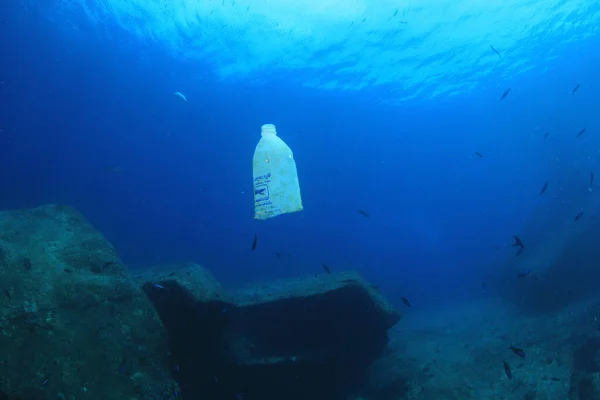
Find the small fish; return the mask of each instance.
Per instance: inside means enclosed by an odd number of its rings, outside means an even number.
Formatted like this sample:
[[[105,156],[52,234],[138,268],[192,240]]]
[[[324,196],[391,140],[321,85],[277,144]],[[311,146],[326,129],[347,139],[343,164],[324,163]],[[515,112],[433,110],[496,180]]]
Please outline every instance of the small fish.
[[[370,216],[370,214],[366,211],[360,209],[359,208],[358,213],[367,218],[371,217]]]
[[[544,139],[545,139],[549,136],[549,132],[546,132],[544,135]]]
[[[589,191],[592,192],[593,183],[594,181],[595,175],[593,171],[591,171],[590,174],[590,180]]]
[[[501,59],[502,57],[502,56],[500,52],[492,45],[490,43],[490,47],[494,53],[496,53]]]
[[[517,274],[516,279],[522,279],[527,277],[531,275],[532,274],[532,270],[528,270]]]
[[[409,300],[406,298],[402,296],[400,297],[402,301],[406,306],[410,308],[411,306],[412,308],[412,306]]]
[[[512,379],[512,373],[511,369],[509,365],[506,361],[503,361],[504,369],[506,375],[508,379]]]
[[[164,289],[164,286],[161,285],[157,283],[156,282],[153,286],[158,289],[162,289],[160,290]]]
[[[280,258],[281,257],[281,253],[277,252],[276,251],[276,256]]]
[[[513,234],[514,239],[514,243],[511,245],[514,247],[518,247],[517,251],[515,255],[516,256],[517,256],[523,253],[525,247],[521,239],[517,236]]]
[[[525,352],[522,349],[514,347],[512,344],[509,348],[514,353],[519,356],[523,358],[527,357],[526,356]]]
[[[122,374],[126,372],[127,364],[127,357],[125,356],[124,355],[119,365],[119,374]]]
[[[477,157],[481,158],[483,157],[482,153],[476,151],[475,153],[474,151],[474,155],[479,156]]]
[[[174,92],[173,94],[178,97],[182,99],[186,104],[188,101],[185,95],[184,95],[180,92]]]
[[[322,264],[322,266],[326,273],[331,274],[331,270],[330,269],[326,264]]]
[[[576,84],[572,90],[570,94],[572,95],[576,92],[577,92],[580,86],[579,84]]]
[[[547,190],[549,182],[547,180],[543,185],[541,189],[538,194],[539,195],[541,195]]]
[[[576,136],[576,137],[580,137],[581,136],[586,132],[586,128],[583,128]]]
[[[9,290],[7,288],[3,288],[3,291],[7,298],[10,303],[11,301],[11,296]]]
[[[550,377],[549,379],[556,382],[560,381],[560,379],[555,377]]]
[[[125,171],[125,168],[120,166],[111,166],[105,168],[105,172],[113,174],[116,174],[121,173]]]
[[[509,94],[511,90],[511,88],[507,88],[509,89],[506,89],[504,93],[502,95],[500,99],[501,100],[505,99]]]
[[[582,216],[584,213],[582,210],[580,213],[575,216],[574,221],[575,222],[579,220]]]
[[[251,248],[251,251],[254,251],[256,249],[257,243],[257,233],[256,235],[255,233],[254,238]]]
[[[171,387],[174,398],[178,398],[179,395],[175,381],[172,381]]]

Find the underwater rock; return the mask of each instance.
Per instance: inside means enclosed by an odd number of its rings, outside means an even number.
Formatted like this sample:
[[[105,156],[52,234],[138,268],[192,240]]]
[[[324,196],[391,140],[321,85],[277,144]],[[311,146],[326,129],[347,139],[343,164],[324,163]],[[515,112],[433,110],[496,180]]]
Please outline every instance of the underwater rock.
[[[230,391],[228,387],[220,382],[225,367],[222,361],[221,350],[229,310],[234,306],[219,283],[207,269],[192,263],[153,267],[140,272],[136,278],[150,299],[160,316],[167,331],[171,356],[170,363],[184,398],[235,398],[235,393]]]
[[[224,355],[231,364],[238,367],[236,382],[245,392],[260,393],[265,399],[278,392],[283,398],[312,399],[322,398],[327,399],[343,398],[349,392],[361,386],[367,367],[381,355],[387,344],[387,331],[400,320],[400,313],[354,271],[328,275],[321,275],[308,279],[283,281],[275,284],[252,288],[234,295],[236,306],[229,312]]]
[[[283,281],[279,283],[252,288],[234,294],[236,308],[231,310],[229,317],[228,340],[229,348],[227,354],[233,362],[240,365],[273,364],[286,364],[290,362],[317,360],[335,357],[351,358],[352,364],[361,361],[368,365],[381,353],[387,342],[387,330],[399,321],[400,313],[354,271],[330,275],[321,275],[314,278]]]
[[[400,318],[400,314],[374,289],[353,272],[320,276],[302,280],[289,280],[266,286],[258,286],[228,295],[206,269],[194,264],[186,264],[181,266],[159,267],[143,273],[138,279],[159,313],[168,332],[171,352],[183,398],[195,398],[294,399],[328,400],[345,398],[346,394],[361,383],[367,368],[383,351],[387,342],[387,332]]]
[[[168,351],[165,332],[152,305],[120,261],[111,245],[75,210],[68,207],[51,205],[33,209],[0,212],[0,347],[2,354],[0,361],[0,395],[7,398],[50,399],[64,398],[69,399],[84,397],[89,400],[160,398],[172,385],[166,361]]]
[[[600,234],[600,224],[593,221],[586,225],[581,224],[581,231],[565,233],[565,237],[559,245],[553,242],[539,244],[532,255],[521,264],[509,265],[506,269],[510,271],[512,275],[503,283],[498,284],[499,293],[506,299],[513,302],[522,310],[534,315],[558,311],[568,306],[597,296],[598,290],[598,265],[600,261],[600,248],[597,244],[597,239]],[[516,274],[528,269],[532,270],[531,276],[523,279],[515,279]]]

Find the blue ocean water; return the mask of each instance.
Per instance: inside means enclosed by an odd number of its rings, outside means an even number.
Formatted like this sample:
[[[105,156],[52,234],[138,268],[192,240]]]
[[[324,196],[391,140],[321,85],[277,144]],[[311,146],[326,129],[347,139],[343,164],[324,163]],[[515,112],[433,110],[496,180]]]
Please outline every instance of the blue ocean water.
[[[590,190],[590,172],[600,173],[597,107],[599,94],[600,2],[578,0],[524,1],[354,1],[220,0],[216,1],[30,0],[0,4],[0,165],[1,209],[24,208],[49,203],[66,203],[80,210],[113,244],[131,269],[190,260],[205,266],[227,285],[321,273],[323,262],[334,271],[356,269],[398,305],[403,295],[422,307],[482,297],[481,285],[513,258],[513,233],[550,258],[558,241],[583,229],[596,214],[599,190]],[[280,137],[293,149],[298,168],[304,211],[264,221],[253,220],[252,155],[264,123],[276,124]],[[529,260],[530,268],[542,268],[551,261],[540,258]],[[572,219],[583,209],[587,220],[573,226]],[[544,182],[549,182],[546,194],[537,195]],[[250,251],[254,234],[258,237],[257,250]],[[187,104],[172,93],[185,93]]]

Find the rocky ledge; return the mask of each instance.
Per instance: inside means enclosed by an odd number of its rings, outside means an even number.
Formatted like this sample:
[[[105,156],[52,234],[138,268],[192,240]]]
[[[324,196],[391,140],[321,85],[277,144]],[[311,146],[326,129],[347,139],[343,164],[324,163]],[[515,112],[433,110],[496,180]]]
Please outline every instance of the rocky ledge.
[[[193,263],[146,269],[134,278],[118,258],[112,246],[71,207],[45,206],[36,209],[0,213],[0,379],[0,399],[68,399],[111,400],[198,398],[229,399],[296,399],[327,400],[344,399],[360,390],[368,367],[382,354],[387,344],[387,332],[400,318],[400,314],[378,292],[355,273],[351,272],[278,282],[234,292],[227,292],[205,268]]]

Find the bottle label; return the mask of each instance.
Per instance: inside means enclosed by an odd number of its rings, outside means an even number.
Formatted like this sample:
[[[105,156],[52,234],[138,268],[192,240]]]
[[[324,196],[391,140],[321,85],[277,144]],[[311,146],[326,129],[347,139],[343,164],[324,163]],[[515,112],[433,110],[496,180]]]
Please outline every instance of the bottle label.
[[[271,201],[270,197],[269,184],[272,182],[271,177],[271,173],[267,173],[267,174],[259,176],[254,179],[254,191],[255,213],[255,218],[260,219],[264,219],[281,214],[281,210]]]

